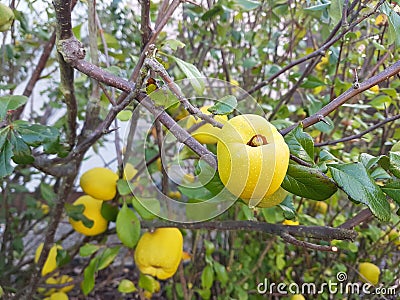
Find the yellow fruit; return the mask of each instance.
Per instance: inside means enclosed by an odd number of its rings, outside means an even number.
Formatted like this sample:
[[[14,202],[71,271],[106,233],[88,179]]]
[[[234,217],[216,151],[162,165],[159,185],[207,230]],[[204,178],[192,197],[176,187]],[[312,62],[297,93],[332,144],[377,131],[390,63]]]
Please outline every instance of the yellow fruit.
[[[375,25],[378,26],[382,26],[386,24],[387,22],[387,16],[384,14],[379,14],[375,20]]]
[[[328,209],[328,205],[327,203],[322,201],[317,201],[319,202],[315,202],[314,207],[314,208],[317,213],[324,214],[326,213]]]
[[[1,3],[0,4],[0,32],[2,32],[6,31],[10,29],[12,24],[15,17],[12,9],[9,7]]]
[[[376,85],[372,86],[370,89],[369,87],[369,91],[376,94],[379,93],[380,88],[379,87],[378,85]]]
[[[51,295],[49,299],[52,300],[67,300],[69,299],[66,293],[62,292],[56,292]]]
[[[40,207],[42,211],[43,214],[46,215],[49,213],[49,209],[50,210],[48,205],[46,204],[41,204],[41,207]]]
[[[212,126],[211,124],[205,124],[193,132],[192,135],[196,140],[203,144],[213,144],[217,143],[219,134],[221,130],[220,128]],[[202,120],[198,118],[197,121],[193,116],[189,116],[187,123],[187,128],[189,128],[196,124],[201,122]],[[214,119],[219,122],[223,124],[227,122],[227,115],[216,115]],[[200,108],[202,113],[209,115],[211,114],[207,109],[212,106],[204,106]]]
[[[374,264],[367,262],[363,262],[359,264],[359,272],[361,276],[360,277],[361,281],[366,282],[368,282],[374,285],[377,285],[379,281],[380,271],[379,267]]]
[[[175,273],[179,265],[182,258],[183,246],[183,238],[181,232],[176,228],[159,228],[152,232],[148,232],[143,234],[138,243],[135,252],[134,257],[136,265],[142,273],[157,277],[159,279],[164,280],[173,276]]]
[[[170,198],[179,199],[177,200],[181,199],[182,196],[180,192],[178,191],[170,191],[169,193],[168,191],[168,195]]]
[[[329,62],[329,58],[328,56],[324,56],[320,59],[322,60],[316,65],[315,69],[319,71],[322,71]]]
[[[130,163],[126,163],[124,169],[123,179],[129,181],[137,174],[138,170],[134,168],[134,166]]]
[[[264,206],[269,206],[267,197],[275,193],[280,186],[285,176],[288,167],[289,157],[289,149],[282,136],[272,124],[262,117],[257,115],[245,114],[233,118],[228,121],[221,130],[220,135],[220,139],[217,144],[218,171],[222,182],[231,193],[249,203],[249,206],[255,206],[260,203]]]
[[[277,191],[275,191],[272,195],[266,196],[265,197],[261,199],[262,200],[255,205],[258,207],[263,208],[267,208],[275,206],[279,204],[285,199],[288,194],[288,192],[281,187],[279,187]],[[243,199],[245,203],[249,205],[250,201],[250,200],[247,199]]]
[[[84,192],[94,198],[101,200],[111,200],[115,197],[117,185],[118,175],[109,169],[105,168],[97,167],[87,171],[81,176],[80,181],[80,185]]]
[[[294,295],[289,299],[292,300],[305,300],[305,297],[302,295],[300,294],[296,294]]]
[[[49,252],[48,256],[43,266],[41,274],[44,276],[49,273],[53,272],[57,267],[56,256],[57,258],[57,249],[61,249],[63,248],[59,245],[54,244],[51,248]],[[44,244],[45,243],[41,243],[36,250],[34,259],[35,263],[37,263],[41,254]]]
[[[86,195],[78,198],[72,205],[77,205],[84,204],[85,208],[82,214],[94,222],[91,228],[85,226],[82,221],[76,221],[69,217],[69,222],[76,231],[87,236],[94,236],[102,233],[106,231],[108,224],[107,220],[103,217],[101,213],[101,209],[103,202],[93,198],[93,197]]]
[[[185,181],[189,183],[193,183],[195,180],[195,176],[192,174],[185,173],[183,177],[184,181]]]
[[[299,225],[299,221],[285,220],[282,222],[282,224],[287,225],[294,226]]]

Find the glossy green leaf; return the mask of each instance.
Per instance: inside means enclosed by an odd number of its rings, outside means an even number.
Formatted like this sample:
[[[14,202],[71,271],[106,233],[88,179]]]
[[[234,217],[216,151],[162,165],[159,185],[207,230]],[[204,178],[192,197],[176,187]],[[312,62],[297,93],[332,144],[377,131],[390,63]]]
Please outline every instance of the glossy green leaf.
[[[330,17],[331,17],[333,24],[337,24],[341,21],[342,17],[343,8],[344,2],[344,0],[331,0],[330,6],[328,12]]]
[[[56,194],[54,191],[52,186],[44,182],[41,182],[39,187],[41,195],[46,202],[48,203],[52,203],[54,202],[56,198]]]
[[[334,194],[337,190],[336,184],[328,177],[317,169],[311,168],[305,166],[294,164],[289,164],[288,170],[283,182],[281,186],[286,190],[296,195],[310,199],[317,200],[323,200],[327,199]]]
[[[397,202],[398,205],[400,205],[400,181],[393,181],[386,184],[382,187],[381,188],[384,193],[385,193],[396,202]]]
[[[311,164],[314,164],[314,143],[312,137],[308,134],[303,131],[301,126],[298,126],[284,137],[285,141],[290,149],[290,153],[295,156]]]
[[[119,284],[118,287],[118,291],[124,294],[132,293],[136,291],[138,291],[137,290],[134,284],[131,280],[126,279],[122,279]]]
[[[349,163],[349,164],[335,165],[330,165],[329,169],[330,169],[332,176],[342,190],[353,200],[366,205],[376,217],[382,221],[388,221],[390,218],[390,206],[383,192],[375,183],[362,163]]]
[[[118,254],[120,249],[120,246],[115,246],[117,247],[107,248],[99,255],[98,254],[99,259],[98,266],[98,270],[102,270],[109,266],[114,260]]]
[[[107,201],[103,201],[101,209],[101,214],[106,220],[111,222],[115,222],[116,219],[119,212],[119,211],[118,207],[113,205]]]
[[[137,243],[139,239],[140,235],[140,222],[135,213],[129,208],[125,202],[122,207],[118,214],[116,221],[116,229],[118,237],[121,241],[126,247],[133,248]]]
[[[132,193],[132,190],[130,186],[128,181],[123,179],[119,179],[117,182],[117,187],[118,193],[122,196],[128,195]]]
[[[176,39],[169,39],[164,42],[164,45],[168,46],[174,51],[178,50],[178,49],[186,47],[185,46],[185,44],[180,41]]]
[[[12,159],[15,163],[20,164],[30,164],[34,161],[34,157],[31,154],[31,150],[29,146],[19,137],[15,135],[11,132],[11,137],[10,141],[13,149],[12,148],[13,154]]]
[[[235,96],[231,95],[227,95],[222,98],[218,99],[218,101],[212,106],[208,108],[208,111],[216,115],[225,115],[229,114],[234,111],[237,105],[237,100]]]
[[[205,84],[204,77],[197,68],[197,67],[190,63],[184,61],[178,58],[173,56],[168,56],[171,57],[176,62],[178,66],[186,76],[189,80],[192,86],[197,93],[201,95],[203,92],[205,88]]]
[[[294,198],[290,196],[286,196],[284,200],[279,204],[278,205],[283,211],[284,218],[289,220],[295,218],[296,214],[296,210],[294,206],[293,199]]]
[[[83,257],[85,257],[90,256],[96,252],[101,248],[99,247],[101,246],[97,245],[86,243],[86,244],[80,247],[79,251],[79,255]]]
[[[14,169],[14,167],[10,164],[12,155],[13,155],[12,151],[12,147],[8,139],[3,139],[5,140],[0,141],[2,144],[0,148],[0,178],[10,175]],[[0,140],[2,139],[0,136]]]
[[[221,15],[224,11],[223,7],[220,5],[216,5],[211,8],[211,9],[207,11],[201,16],[201,20],[206,21],[210,20],[216,17],[216,16]]]
[[[142,273],[140,273],[139,280],[139,287],[151,293],[157,292],[158,291],[160,286],[158,281],[153,277],[149,275],[146,275]]]
[[[380,7],[381,12],[387,15],[388,19],[389,26],[388,31],[388,44],[396,43],[397,48],[400,44],[400,17],[397,12],[393,10],[391,6],[385,1]]]
[[[389,152],[389,157],[390,163],[389,170],[392,174],[398,178],[400,178],[400,152]]]
[[[154,102],[155,104],[159,106],[163,106],[165,108],[169,108],[179,103],[179,100],[170,90],[165,87],[163,87],[155,90],[150,93],[149,96]]]
[[[93,289],[95,285],[95,273],[97,272],[98,268],[99,257],[96,257],[91,260],[89,264],[84,270],[84,277],[81,286],[83,293],[87,296]]]
[[[59,130],[55,127],[51,127],[39,124],[30,124],[22,121],[18,122],[16,121],[15,128],[25,143],[31,146],[35,147],[39,146],[44,143],[48,142],[52,142],[58,139],[59,134]]]
[[[229,279],[229,277],[228,273],[226,269],[223,265],[216,261],[214,261],[213,266],[217,279],[221,282],[222,286],[224,286],[228,283]]]
[[[137,198],[133,197],[132,197],[131,201],[134,208],[139,215],[145,220],[150,220],[156,218],[157,214],[159,213],[161,208],[160,205],[160,201],[156,199],[148,199],[150,198],[145,199],[141,199],[140,202]]]
[[[247,0],[233,0],[233,4],[234,2],[235,6],[238,6],[241,10],[245,11],[249,11],[253,10],[257,8],[261,5],[261,2],[257,1]]]
[[[201,275],[201,284],[204,289],[209,289],[212,287],[214,280],[214,271],[211,265],[207,264],[204,268]]]
[[[5,96],[1,96],[0,99],[0,120],[4,119],[4,118],[9,110],[15,110],[22,106],[26,103],[28,99],[26,96],[18,95],[7,95]]]

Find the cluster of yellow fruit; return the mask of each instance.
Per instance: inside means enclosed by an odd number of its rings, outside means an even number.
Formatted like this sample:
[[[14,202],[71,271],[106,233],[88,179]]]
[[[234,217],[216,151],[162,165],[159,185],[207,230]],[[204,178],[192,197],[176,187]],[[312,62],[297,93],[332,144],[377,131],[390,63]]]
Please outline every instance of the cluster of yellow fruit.
[[[134,258],[135,262],[141,273],[153,276],[163,280],[170,278],[175,274],[182,259],[183,251],[183,238],[179,229],[175,228],[159,228],[151,232],[147,232],[143,234],[139,240],[135,250]]]
[[[80,177],[80,185],[82,189],[86,194],[86,195],[79,197],[72,205],[84,205],[83,215],[90,220],[93,221],[93,226],[89,228],[84,225],[82,221],[77,221],[69,217],[69,222],[76,231],[87,236],[93,236],[105,232],[108,227],[108,221],[102,216],[101,212],[103,201],[107,201],[111,200],[115,197],[117,190],[117,180],[119,179],[118,175],[111,170],[106,168],[97,167],[87,171]]]
[[[61,275],[57,272],[55,272],[54,275],[46,279],[45,283],[49,285],[54,285],[67,284],[63,287],[59,288],[51,288],[47,289],[43,288],[39,288],[37,291],[47,297],[43,299],[58,300],[68,300],[68,296],[67,293],[72,290],[74,286],[72,283],[69,286],[67,283],[72,282],[73,278],[67,275]],[[41,271],[41,275],[44,276],[53,272],[57,269],[57,260],[56,262],[57,255],[57,251],[63,248],[59,245],[54,244],[51,248]],[[36,250],[34,259],[35,263],[38,263],[44,245],[45,244],[41,243]]]
[[[218,170],[221,180],[225,187],[234,195],[241,198],[251,207],[272,207],[282,202],[288,193],[280,187],[286,173],[288,166],[290,153],[289,149],[282,136],[274,126],[264,118],[260,116],[252,114],[245,114],[236,116],[229,120],[224,116],[216,116],[215,119],[223,124],[222,130],[209,124],[203,125],[192,133],[192,136],[201,143],[208,144],[217,143],[217,148]],[[192,125],[200,121],[191,116],[188,123]],[[208,113],[208,106],[200,108],[203,113]]]

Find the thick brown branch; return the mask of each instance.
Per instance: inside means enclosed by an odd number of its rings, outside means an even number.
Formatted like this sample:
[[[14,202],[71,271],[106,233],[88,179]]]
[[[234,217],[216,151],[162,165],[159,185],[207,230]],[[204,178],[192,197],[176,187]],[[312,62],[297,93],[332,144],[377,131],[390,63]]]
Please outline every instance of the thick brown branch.
[[[152,229],[162,227],[176,227],[186,229],[197,229],[220,230],[236,230],[257,231],[280,236],[284,233],[297,237],[310,238],[321,240],[329,241],[337,239],[340,240],[349,240],[353,241],[357,236],[357,232],[341,228],[337,228],[322,226],[294,226],[251,221],[235,221],[214,221],[194,223],[179,223],[163,221],[146,221],[142,222],[142,227]]]
[[[389,78],[396,75],[400,72],[400,61],[398,61],[380,73],[366,80],[358,85],[357,88],[353,87],[349,89],[332,101],[325,106],[319,111],[313,115],[305,119],[301,122],[304,128],[306,128],[320,122],[323,117],[328,115],[335,110],[341,106],[353,97],[359,94],[377,84],[388,79]],[[299,125],[297,123],[281,131],[282,134],[285,135]]]

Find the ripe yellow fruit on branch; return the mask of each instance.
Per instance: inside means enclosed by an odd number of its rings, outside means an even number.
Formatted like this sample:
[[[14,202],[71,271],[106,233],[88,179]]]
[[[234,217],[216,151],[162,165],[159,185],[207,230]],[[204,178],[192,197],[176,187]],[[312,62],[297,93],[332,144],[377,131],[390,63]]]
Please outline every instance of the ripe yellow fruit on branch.
[[[203,144],[213,144],[217,143],[218,139],[221,129],[217,127],[212,126],[212,125],[207,123],[196,130],[191,135],[199,142]],[[194,125],[199,123],[203,120],[199,119],[196,120],[193,116],[189,116],[187,123],[187,127],[188,129]],[[216,115],[215,120],[223,124],[227,122],[227,115]],[[211,113],[207,110],[211,105],[209,106],[204,106],[200,108],[200,111],[205,114],[210,115]]]
[[[87,171],[81,176],[80,181],[80,185],[84,192],[89,195],[96,199],[108,201],[113,199],[116,195],[118,175],[111,170],[106,168],[97,167]]]
[[[69,221],[73,228],[76,231],[87,236],[94,236],[105,232],[108,226],[108,221],[103,217],[101,213],[101,209],[103,202],[93,198],[93,197],[86,195],[78,198],[72,205],[79,205],[81,204],[85,206],[83,213],[83,215],[94,222],[91,228],[85,226],[82,221],[76,221],[69,217]]]
[[[286,174],[288,166],[290,151],[282,136],[273,125],[261,116],[249,114],[245,114],[233,118],[228,121],[221,130],[220,135],[220,139],[217,144],[217,148],[218,170],[220,178],[225,187],[234,195],[241,198],[251,206],[270,207],[278,204],[276,200],[285,198],[281,190],[279,197],[272,196],[279,188]]]
[[[154,276],[162,280],[172,277],[175,273],[179,265],[182,258],[183,246],[183,238],[181,232],[176,228],[159,228],[152,232],[144,233],[140,239],[137,245],[134,256],[135,262],[140,271],[144,274]]]
[[[379,281],[380,271],[379,267],[374,264],[367,262],[363,262],[359,264],[359,272],[361,276],[360,277],[361,281],[366,282],[368,282],[374,285],[377,285]]]
[[[61,249],[63,248],[59,245],[54,244],[51,248],[48,254],[48,256],[43,266],[41,274],[44,276],[49,273],[53,272],[57,267],[56,256],[57,258],[57,249]],[[35,263],[38,263],[40,256],[44,246],[44,243],[41,243],[36,250],[34,260]]]

